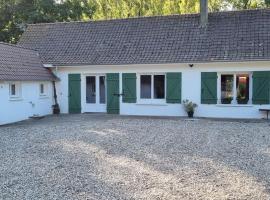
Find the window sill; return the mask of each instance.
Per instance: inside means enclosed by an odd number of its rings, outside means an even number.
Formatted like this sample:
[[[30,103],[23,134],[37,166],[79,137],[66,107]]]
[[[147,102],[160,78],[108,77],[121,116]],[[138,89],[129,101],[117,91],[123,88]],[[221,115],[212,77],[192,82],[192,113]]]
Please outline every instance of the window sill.
[[[169,106],[164,102],[139,102],[135,104],[138,105],[147,105],[150,106],[148,105],[157,106]]]
[[[254,105],[248,104],[216,104],[217,107],[254,107]]]
[[[86,105],[101,105],[105,106],[107,104],[105,103],[89,103],[85,102]]]
[[[20,97],[11,97],[10,96],[9,101],[21,101],[24,100]]]
[[[46,95],[40,95],[39,98],[42,99],[48,99],[50,97]]]

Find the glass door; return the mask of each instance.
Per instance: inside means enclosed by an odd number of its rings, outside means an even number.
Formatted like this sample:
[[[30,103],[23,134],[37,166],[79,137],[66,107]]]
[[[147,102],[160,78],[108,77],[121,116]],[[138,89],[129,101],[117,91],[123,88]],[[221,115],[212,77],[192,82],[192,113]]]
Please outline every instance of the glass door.
[[[86,88],[85,99],[86,99],[84,108],[84,112],[106,112],[106,92],[105,75],[88,75],[90,76],[86,76],[85,83]]]

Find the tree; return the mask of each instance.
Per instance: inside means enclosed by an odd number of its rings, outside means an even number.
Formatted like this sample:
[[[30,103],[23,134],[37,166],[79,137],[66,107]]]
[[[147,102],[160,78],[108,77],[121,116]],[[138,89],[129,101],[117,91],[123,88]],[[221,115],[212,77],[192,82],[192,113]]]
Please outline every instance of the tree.
[[[199,7],[200,0],[89,0],[91,4],[95,5],[96,11],[93,16],[94,19],[103,19],[120,18],[142,16],[164,15],[175,14],[195,13],[199,12]],[[218,11],[224,8],[224,0],[209,0],[209,7],[210,11]]]
[[[19,38],[28,23],[58,22],[67,21],[73,21],[93,19],[107,19],[124,18],[142,16],[165,15],[175,14],[198,13],[200,9],[200,0],[0,0],[0,41],[12,42],[15,43]],[[229,9],[244,9],[270,7],[270,0],[209,0],[209,11],[217,11]]]
[[[53,0],[0,0],[0,41],[10,42],[14,43],[17,41],[24,30],[27,24],[33,23],[54,22],[71,21],[75,21],[92,18],[95,8],[91,6],[87,0],[69,0],[61,1],[57,3]]]
[[[227,2],[231,4],[234,9],[247,9],[262,8],[267,6],[267,3],[269,6],[269,2],[270,0],[227,0]]]

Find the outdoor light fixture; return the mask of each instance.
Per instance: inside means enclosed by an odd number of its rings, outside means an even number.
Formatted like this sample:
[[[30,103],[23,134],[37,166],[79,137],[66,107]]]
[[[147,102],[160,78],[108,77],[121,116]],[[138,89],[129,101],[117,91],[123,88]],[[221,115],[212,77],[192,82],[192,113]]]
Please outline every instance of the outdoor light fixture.
[[[189,64],[189,66],[191,69],[194,65],[195,64]]]

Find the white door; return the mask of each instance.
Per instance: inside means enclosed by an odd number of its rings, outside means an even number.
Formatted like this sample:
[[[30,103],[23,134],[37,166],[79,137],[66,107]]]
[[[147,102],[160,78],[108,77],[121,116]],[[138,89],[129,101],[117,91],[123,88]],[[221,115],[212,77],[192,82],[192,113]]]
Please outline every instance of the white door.
[[[106,112],[106,86],[105,75],[88,75],[86,76],[85,77],[85,99],[84,112]]]

